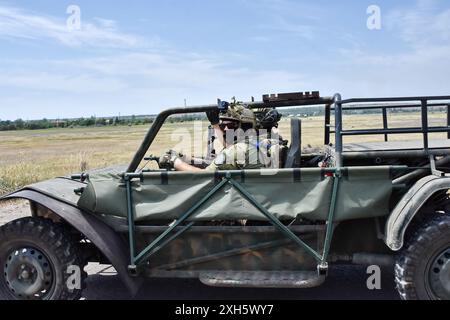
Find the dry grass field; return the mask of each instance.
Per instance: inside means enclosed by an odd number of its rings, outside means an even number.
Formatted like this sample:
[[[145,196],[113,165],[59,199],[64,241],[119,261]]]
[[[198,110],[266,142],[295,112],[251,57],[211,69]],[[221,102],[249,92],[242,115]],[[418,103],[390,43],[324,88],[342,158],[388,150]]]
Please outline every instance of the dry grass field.
[[[86,170],[121,164],[127,164],[140,144],[149,126],[123,126],[121,127],[100,127],[55,129],[31,131],[18,131],[0,132],[0,194],[4,194],[31,183]],[[194,135],[194,122],[166,124],[163,127],[149,152],[155,155],[159,155],[171,148],[189,153],[182,145],[191,142],[198,154],[206,145],[206,135]],[[310,117],[302,120],[303,125],[302,136],[304,146],[319,147],[323,144],[323,117]],[[373,128],[382,128],[382,115],[349,115],[344,117],[344,129]],[[389,116],[389,127],[420,126],[420,114],[394,114]],[[445,115],[441,113],[430,114],[430,126],[445,125]],[[383,136],[359,136],[346,140],[346,142],[383,141]],[[289,119],[283,119],[280,125],[280,134],[287,139],[290,135]],[[420,138],[420,135],[400,135],[391,137],[391,140],[408,140]],[[435,134],[434,138],[445,138],[442,134]],[[207,123],[202,123],[201,127],[206,131]]]

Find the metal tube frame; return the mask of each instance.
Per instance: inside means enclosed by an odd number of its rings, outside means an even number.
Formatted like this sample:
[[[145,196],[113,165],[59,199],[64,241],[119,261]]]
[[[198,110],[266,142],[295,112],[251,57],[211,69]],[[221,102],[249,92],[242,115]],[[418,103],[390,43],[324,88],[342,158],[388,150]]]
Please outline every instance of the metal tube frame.
[[[343,165],[343,154],[342,156],[343,148],[343,138],[342,109],[342,99],[340,94],[336,94],[333,99],[334,103],[335,117],[335,149],[336,167],[340,169]]]
[[[342,100],[340,95],[336,94],[333,99],[333,107],[330,109],[335,111],[335,131],[326,131],[325,134],[329,134],[334,133],[336,138],[336,167],[343,167],[343,136],[370,135],[384,135],[386,141],[388,141],[388,136],[392,134],[404,134],[423,133],[424,155],[427,157],[434,153],[429,147],[429,133],[446,133],[450,140],[450,106],[448,102],[442,103],[431,103],[428,101],[450,100],[450,96],[411,97],[389,98],[374,98],[356,99]],[[344,130],[342,126],[342,113],[346,110],[369,110],[371,109],[381,109],[383,117],[383,129],[349,130]],[[415,128],[389,128],[387,117],[387,110],[394,108],[417,108],[421,109],[421,127]],[[431,107],[447,107],[447,127],[429,127],[428,118],[428,109]],[[404,102],[406,103],[411,101],[419,101],[421,104],[388,105],[386,104],[377,106],[371,105],[345,106],[352,103]],[[327,126],[327,118],[324,125]],[[330,140],[326,136],[325,141]]]
[[[303,241],[278,219],[265,208],[238,182],[234,180],[230,172],[223,172],[221,180],[213,189],[177,220],[169,226],[166,230],[139,253],[136,255],[135,223],[134,218],[132,190],[132,179],[143,179],[143,175],[124,173],[124,178],[127,191],[127,213],[130,253],[130,263],[129,268],[130,272],[136,272],[138,268],[146,263],[149,258],[193,226],[194,222],[190,222],[173,235],[168,237],[172,231],[193,216],[198,209],[227,184],[233,187],[261,213],[286,237],[291,240],[313,257],[318,263],[318,267],[322,270],[328,267],[327,261],[334,229],[334,220],[338,195],[339,183],[342,176],[340,168],[328,169],[329,172],[333,172],[334,179],[330,207],[326,223],[326,231],[323,252],[320,254]]]
[[[281,108],[303,106],[324,105],[327,110],[335,112],[335,130],[330,130],[330,123],[326,115],[325,132],[325,142],[330,142],[329,135],[334,133],[336,137],[336,152],[341,153],[337,159],[342,166],[342,137],[348,135],[374,135],[381,134],[387,136],[391,134],[423,133],[428,137],[428,133],[425,134],[423,128],[401,128],[387,129],[387,109],[416,108],[424,108],[424,101],[426,101],[426,110],[430,107],[447,107],[447,112],[448,122],[446,127],[432,127],[428,128],[428,132],[447,133],[450,140],[450,96],[405,97],[381,98],[361,98],[342,100],[341,95],[337,94],[332,97],[327,97],[299,100],[294,100],[271,102],[247,102],[248,107],[253,109],[266,108]],[[195,113],[202,113],[216,109],[218,105],[206,105],[190,107],[169,109],[162,112],[157,116],[132,160],[127,169],[128,173],[136,172],[140,162],[144,159],[145,155],[165,121],[169,116],[182,114]],[[379,109],[383,110],[383,117],[384,129],[360,130],[343,130],[342,125],[342,112],[346,110],[368,110],[371,109]],[[348,104],[363,103],[381,103],[383,102],[389,104],[371,105],[360,105],[356,106]],[[406,103],[400,105],[395,102]],[[415,104],[412,102],[419,102],[422,104]],[[437,101],[431,104],[430,101]]]
[[[331,120],[331,105],[329,104],[325,106],[325,124],[324,145],[326,146],[330,144]]]
[[[206,105],[202,106],[195,106],[191,107],[167,109],[159,114],[150,128],[128,167],[126,172],[131,173],[136,171],[140,163],[144,158],[146,153],[166,120],[172,115],[176,115],[194,113],[203,113],[217,109],[217,105]],[[330,97],[298,100],[294,100],[271,102],[249,102],[245,104],[251,109],[270,108],[281,108],[297,106],[301,106],[324,105],[332,103],[333,99]]]
[[[450,104],[447,104],[447,127],[450,127]],[[447,134],[447,138],[450,139],[450,130]]]
[[[387,112],[387,108],[383,108],[382,110],[383,120],[383,130],[388,130],[388,125]],[[388,142],[389,138],[388,134],[385,134],[385,142]]]
[[[130,271],[135,271],[137,267],[143,264],[153,255],[166,245],[192,227],[195,223],[191,222],[169,237],[170,233],[193,215],[197,209],[209,199],[225,185],[230,184],[240,192],[242,196],[255,206],[283,235],[292,240],[316,259],[319,264],[319,268],[326,269],[329,251],[333,234],[333,225],[339,186],[343,164],[343,137],[354,135],[368,135],[383,134],[386,141],[389,134],[423,133],[425,154],[429,155],[433,153],[428,148],[428,134],[434,132],[447,132],[450,139],[450,96],[420,97],[392,98],[375,98],[342,100],[341,95],[337,94],[332,97],[328,97],[294,101],[294,100],[274,102],[254,102],[248,103],[249,108],[285,107],[322,105],[326,106],[325,142],[330,142],[329,135],[335,133],[335,146],[336,168],[328,170],[333,173],[334,179],[330,209],[327,220],[327,225],[323,253],[320,254],[310,247],[262,206],[257,202],[255,198],[244,189],[242,185],[233,179],[230,172],[202,199],[169,227],[140,253],[136,257],[135,229],[132,193],[132,180],[141,176],[135,172],[165,121],[169,116],[179,114],[207,112],[218,107],[213,105],[185,108],[170,109],[160,113],[146,135],[141,145],[124,175],[124,179],[127,191],[127,213],[130,251]],[[353,103],[378,103],[387,102],[392,105],[368,106],[361,105],[357,107],[358,110],[371,109],[381,109],[383,113],[383,129],[359,130],[344,130],[342,123],[342,114],[344,110],[350,110],[355,107],[345,105]],[[393,102],[403,102],[408,103],[412,101],[419,101],[422,115],[422,128],[389,128],[387,121],[387,108],[406,108],[417,107],[417,105],[394,105]],[[447,127],[428,127],[428,108],[433,106],[447,106]],[[330,130],[330,118],[332,109],[335,114],[335,131]],[[446,103],[429,104],[429,101],[438,101],[447,99]]]

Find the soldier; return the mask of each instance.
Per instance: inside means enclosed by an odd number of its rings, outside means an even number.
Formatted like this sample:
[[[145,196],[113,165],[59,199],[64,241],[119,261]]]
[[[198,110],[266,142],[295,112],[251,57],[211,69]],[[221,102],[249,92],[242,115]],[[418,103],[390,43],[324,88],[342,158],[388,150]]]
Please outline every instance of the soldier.
[[[255,128],[256,126],[256,117],[253,111],[238,103],[234,102],[223,109],[217,109],[207,113],[208,119],[215,130],[215,134],[219,141],[223,143],[224,149],[219,153],[211,164],[205,169],[201,169],[186,163],[182,160],[180,154],[172,150],[169,151],[161,157],[159,163],[161,168],[173,168],[178,171],[202,171],[254,169],[258,169],[264,166],[260,161],[258,155],[258,139]]]

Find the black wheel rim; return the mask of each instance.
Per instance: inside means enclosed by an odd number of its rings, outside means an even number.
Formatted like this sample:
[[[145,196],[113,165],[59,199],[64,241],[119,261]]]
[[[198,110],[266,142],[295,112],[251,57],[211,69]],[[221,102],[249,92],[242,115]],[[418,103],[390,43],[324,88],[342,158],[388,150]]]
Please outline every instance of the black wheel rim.
[[[450,247],[445,250],[436,256],[436,257],[429,267],[429,286],[436,298],[444,300],[450,300]]]
[[[54,281],[54,273],[49,260],[40,250],[30,247],[25,247],[12,250],[7,256],[4,266],[4,278],[6,285],[12,296],[17,299],[40,300],[46,300],[51,294]]]

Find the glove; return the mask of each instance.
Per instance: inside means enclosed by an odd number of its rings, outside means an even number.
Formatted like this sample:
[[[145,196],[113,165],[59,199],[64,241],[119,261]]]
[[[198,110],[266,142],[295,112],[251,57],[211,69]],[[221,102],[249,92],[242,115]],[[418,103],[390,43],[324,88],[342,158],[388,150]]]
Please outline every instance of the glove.
[[[183,157],[183,155],[173,150],[170,150],[160,157],[159,162],[159,167],[165,169],[170,170],[174,168],[174,163],[176,160],[177,159]]]
[[[220,121],[219,116],[219,109],[215,109],[212,111],[207,111],[206,114],[208,119],[211,124],[211,125],[215,125],[219,124]]]

